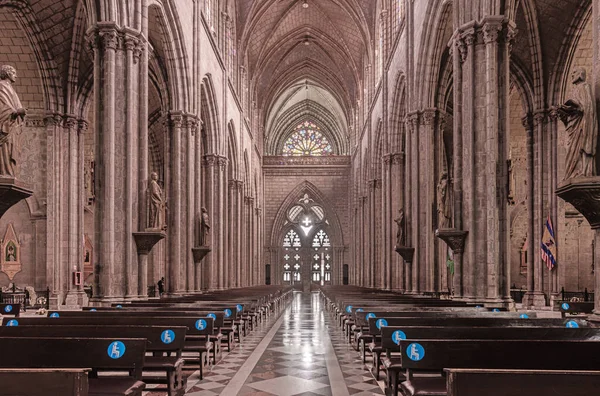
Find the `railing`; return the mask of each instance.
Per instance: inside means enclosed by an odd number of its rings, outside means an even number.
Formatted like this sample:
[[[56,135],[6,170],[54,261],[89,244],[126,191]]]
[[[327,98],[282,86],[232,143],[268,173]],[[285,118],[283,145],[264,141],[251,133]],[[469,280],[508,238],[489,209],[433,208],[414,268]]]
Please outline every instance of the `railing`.
[[[582,301],[586,302],[590,301],[594,301],[594,292],[588,292],[587,288],[582,292],[575,292],[565,291],[564,286],[560,291],[561,301]]]
[[[26,311],[27,308],[44,308],[49,309],[49,299],[50,291],[48,287],[45,291],[40,291],[36,292],[37,296],[35,301],[31,301],[30,294],[28,290],[22,290],[18,288],[13,284],[12,290],[7,292],[5,290],[4,292],[0,291],[0,303],[19,304],[23,307],[23,311]]]
[[[516,303],[522,303],[523,299],[524,296],[527,291],[528,290],[520,289],[511,289],[510,291],[511,297],[514,301]]]

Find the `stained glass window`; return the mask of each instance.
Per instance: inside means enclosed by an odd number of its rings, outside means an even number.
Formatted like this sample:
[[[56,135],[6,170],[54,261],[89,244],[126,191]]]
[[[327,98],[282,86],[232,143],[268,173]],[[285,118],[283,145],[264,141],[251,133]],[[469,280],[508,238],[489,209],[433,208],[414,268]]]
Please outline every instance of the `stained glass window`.
[[[285,235],[283,243],[283,247],[287,247],[288,248],[290,247],[297,248],[301,247],[301,243],[300,239],[298,235],[295,231],[291,230]]]
[[[312,246],[317,249],[321,247],[330,247],[330,241],[328,235],[322,230],[321,230],[314,236]]]
[[[296,127],[293,133],[284,144],[282,155],[287,156],[315,156],[332,155],[333,153],[332,146],[325,136],[321,133],[320,128],[313,123],[308,121],[306,121]]]

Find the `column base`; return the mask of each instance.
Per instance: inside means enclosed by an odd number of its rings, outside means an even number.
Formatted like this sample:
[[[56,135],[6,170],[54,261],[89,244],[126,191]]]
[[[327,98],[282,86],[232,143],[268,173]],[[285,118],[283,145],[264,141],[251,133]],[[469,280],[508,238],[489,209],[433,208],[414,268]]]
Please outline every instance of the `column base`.
[[[594,310],[594,312],[593,314],[588,316],[587,319],[588,321],[593,323],[594,327],[600,327],[600,310]]]
[[[92,297],[89,301],[88,305],[90,306],[99,307],[109,307],[114,303],[119,303],[124,302],[124,297],[108,296],[104,296],[100,297]]]
[[[522,303],[523,307],[530,307],[534,308],[539,307],[544,307],[546,306],[546,302],[544,293],[540,292],[527,292],[523,297],[523,301]]]
[[[76,291],[69,291],[66,297],[64,306],[69,309],[79,309],[84,306],[87,306],[89,302],[89,298],[85,292],[78,290]]]

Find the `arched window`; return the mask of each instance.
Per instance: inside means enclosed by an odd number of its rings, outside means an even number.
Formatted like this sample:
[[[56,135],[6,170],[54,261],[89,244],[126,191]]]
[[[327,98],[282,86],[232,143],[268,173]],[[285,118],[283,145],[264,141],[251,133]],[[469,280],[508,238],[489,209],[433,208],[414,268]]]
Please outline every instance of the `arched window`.
[[[297,252],[302,246],[300,236],[294,230],[290,230],[285,236],[283,240],[284,255],[283,257],[284,261],[283,268],[284,268],[283,277],[284,282],[291,282],[293,274],[294,282],[300,282],[300,260],[301,256]]]
[[[327,138],[323,135],[318,126],[311,122],[306,121],[297,126],[292,134],[285,143],[282,151],[282,155],[287,156],[318,156],[331,155],[334,153],[331,145]]]
[[[329,237],[324,230],[319,230],[315,235],[313,239],[312,246],[315,252],[312,257],[312,282],[319,283],[322,285],[331,283],[331,260],[332,258],[330,249],[331,245]]]

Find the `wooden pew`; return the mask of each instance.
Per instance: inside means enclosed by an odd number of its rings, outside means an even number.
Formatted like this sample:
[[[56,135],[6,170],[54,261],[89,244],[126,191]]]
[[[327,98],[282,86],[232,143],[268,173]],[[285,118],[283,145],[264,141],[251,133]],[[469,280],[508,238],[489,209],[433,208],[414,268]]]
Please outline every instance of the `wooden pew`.
[[[554,308],[560,310],[562,317],[566,317],[567,314],[589,314],[593,313],[594,307],[594,302],[574,302],[554,301]]]
[[[0,361],[0,368],[18,368],[22,369],[39,368],[92,368],[89,380],[89,396],[106,395],[141,396],[145,385],[141,380],[147,339],[110,338],[106,339],[96,338],[14,338],[0,337],[0,349],[4,357]],[[121,372],[128,373],[128,376],[108,377],[95,375],[100,371]]]
[[[31,396],[45,396],[49,395],[72,396],[88,396],[88,374],[90,369],[30,369],[0,369],[0,396],[18,396],[22,395]]]
[[[37,326],[6,326],[0,327],[0,337],[31,338],[122,338],[145,338],[147,342],[146,352],[150,352],[154,356],[146,356],[143,365],[143,370],[153,372],[165,372],[165,376],[157,381],[155,379],[141,378],[146,383],[156,382],[167,384],[167,391],[169,396],[176,395],[183,395],[185,391],[186,380],[182,372],[184,361],[181,356],[188,327],[176,326],[74,326],[46,326],[41,324]]]
[[[2,326],[28,326],[32,325],[51,326],[87,326],[91,325],[104,326],[161,326],[186,327],[187,329],[183,352],[186,353],[198,354],[196,359],[192,359],[187,356],[183,357],[186,363],[197,363],[199,366],[201,379],[210,363],[211,352],[212,352],[213,364],[217,362],[215,354],[215,349],[213,343],[208,339],[213,333],[213,322],[212,318],[204,317],[126,317],[80,317],[38,318],[24,317],[16,319],[3,318]]]
[[[21,304],[13,304],[4,303],[0,304],[0,315],[5,316],[10,316],[19,317],[20,315],[21,308]]]
[[[119,318],[123,316],[130,317],[188,317],[195,318],[206,317],[214,319],[213,329],[213,333],[209,336],[214,345],[214,353],[215,363],[219,361],[222,356],[222,343],[223,337],[221,330],[226,326],[224,321],[225,313],[212,310],[206,311],[178,311],[174,309],[165,311],[157,310],[140,310],[120,309],[119,308],[107,310],[95,310],[91,309],[86,311],[47,311],[48,318]],[[231,341],[234,335],[228,332],[228,336],[225,341],[227,346],[231,346]]]
[[[503,327],[431,327],[383,326],[381,330],[382,348],[386,356],[381,359],[387,372],[387,388],[394,389],[397,385],[397,380],[401,375],[403,369],[400,358],[395,355],[400,352],[399,342],[403,339],[411,338],[428,339],[444,339],[459,340],[464,339],[481,340],[579,340],[600,341],[600,328],[566,328],[516,327],[509,328]],[[379,356],[374,356],[374,359],[379,359]],[[379,370],[379,361],[376,366]]]
[[[402,393],[406,396],[425,394],[432,396],[447,396],[446,381],[443,376],[429,377],[418,376],[419,373],[440,373],[447,368],[513,369],[570,370],[600,370],[600,342],[580,340],[439,340],[408,339],[400,340],[401,364],[406,371],[407,380],[401,383]],[[510,382],[504,385],[505,392],[511,388]],[[598,391],[594,388],[590,394]]]
[[[540,370],[486,369],[445,369],[447,396],[545,396],[552,395],[589,396],[598,392],[600,388],[600,371],[574,371]]]

